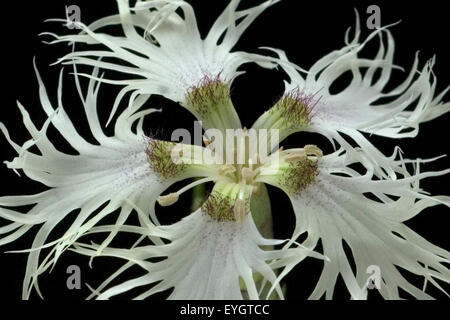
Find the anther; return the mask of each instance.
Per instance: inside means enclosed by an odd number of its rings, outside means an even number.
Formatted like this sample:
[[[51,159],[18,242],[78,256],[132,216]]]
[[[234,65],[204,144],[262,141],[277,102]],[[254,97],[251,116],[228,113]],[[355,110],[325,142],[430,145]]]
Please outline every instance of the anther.
[[[157,201],[161,206],[166,207],[164,206],[169,206],[177,202],[179,198],[179,194],[177,193],[170,193],[170,194],[162,196],[157,197]]]
[[[234,166],[230,165],[222,165],[219,170],[219,174],[224,175],[231,174],[229,173],[233,173],[237,170],[236,169]]]
[[[242,177],[247,181],[248,181],[252,179],[254,174],[253,172],[254,171],[247,167],[243,167],[245,168],[242,168],[241,173]]]
[[[306,151],[304,149],[300,149],[302,150],[299,150],[286,156],[285,159],[286,162],[293,162],[302,161],[306,159],[307,155]]]
[[[201,137],[203,138],[203,142],[206,147],[208,147],[211,143],[211,141],[207,138],[205,136]]]
[[[321,149],[314,145],[305,145],[303,149],[304,149],[307,155],[312,155],[318,157],[323,157],[323,153]]]

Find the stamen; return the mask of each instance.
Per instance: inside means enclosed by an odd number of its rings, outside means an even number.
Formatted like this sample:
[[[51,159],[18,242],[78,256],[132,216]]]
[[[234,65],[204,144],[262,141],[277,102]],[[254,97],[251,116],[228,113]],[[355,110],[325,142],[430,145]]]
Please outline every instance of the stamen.
[[[196,186],[214,180],[211,178],[204,178],[195,181],[185,186],[176,192],[168,194],[169,195],[159,196],[157,199],[158,203],[162,206],[169,206],[173,204],[178,201],[180,195]]]
[[[236,170],[235,166],[231,165],[222,165],[220,169],[219,170],[219,174],[222,175],[226,175],[234,173]]]
[[[250,181],[253,177],[254,175],[253,170],[249,169],[251,168],[245,167],[243,168],[242,168],[241,172],[242,178],[246,180],[246,181]]]
[[[235,220],[239,222],[243,222],[244,219],[246,214],[246,204],[245,200],[241,199],[236,199],[233,210]]]
[[[203,138],[203,142],[206,148],[207,147],[211,144],[211,141],[207,138],[205,136],[201,137]]]
[[[290,153],[283,159],[287,162],[291,162],[304,161],[307,157],[308,156],[315,156],[319,158],[323,156],[323,153],[321,149],[314,145],[305,145],[305,147],[301,149],[291,150],[287,151]]]
[[[321,158],[319,157],[323,157],[323,153],[322,150],[315,145],[306,145],[305,144],[304,149],[307,155],[311,155]]]
[[[286,156],[284,160],[287,162],[293,162],[302,161],[306,160],[307,154],[307,153],[304,149],[300,149],[302,150],[299,150]]]
[[[162,196],[157,197],[157,201],[161,206],[166,207],[164,206],[169,206],[177,202],[179,198],[179,195],[176,193],[170,193],[170,194]]]
[[[205,178],[199,179],[198,179],[182,188],[179,191],[175,192],[179,195],[180,195],[188,190],[193,188],[198,185],[208,182],[213,181],[214,179],[210,177]]]

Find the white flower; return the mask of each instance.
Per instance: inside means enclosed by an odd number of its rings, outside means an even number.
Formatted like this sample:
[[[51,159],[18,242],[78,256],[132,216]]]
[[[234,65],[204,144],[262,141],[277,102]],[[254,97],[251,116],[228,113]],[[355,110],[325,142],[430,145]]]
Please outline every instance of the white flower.
[[[429,243],[407,227],[404,222],[429,207],[442,204],[450,207],[450,197],[429,195],[419,187],[423,179],[447,174],[450,170],[420,173],[420,164],[431,160],[403,160],[399,148],[388,158],[376,149],[361,132],[395,138],[417,135],[419,123],[436,118],[449,110],[450,104],[441,102],[445,92],[434,98],[436,82],[429,62],[419,73],[417,60],[405,81],[390,92],[383,92],[393,69],[393,40],[388,29],[378,29],[359,45],[359,26],[353,40],[343,48],[320,59],[304,77],[279,49],[278,62],[290,77],[284,96],[249,129],[243,129],[230,98],[230,86],[241,64],[251,61],[272,67],[273,58],[231,51],[239,37],[256,16],[275,1],[267,1],[253,8],[237,11],[239,0],[232,0],[204,40],[200,37],[192,7],[184,1],[168,0],[138,1],[135,8],[130,8],[126,0],[117,0],[120,14],[101,19],[88,26],[79,23],[83,30],[79,35],[57,36],[57,41],[105,45],[107,50],[75,51],[62,59],[67,63],[94,66],[85,96],[75,67],[75,81],[95,144],[89,143],[77,131],[62,106],[62,79],[58,91],[58,107],[54,109],[38,74],[41,104],[48,118],[41,130],[37,129],[24,108],[19,104],[25,125],[33,138],[21,146],[13,142],[3,124],[0,128],[19,155],[6,166],[50,188],[36,195],[6,196],[0,198],[0,216],[11,223],[0,228],[0,245],[14,241],[36,225],[40,227],[29,253],[22,297],[28,298],[33,287],[39,291],[36,277],[54,264],[66,248],[94,258],[103,255],[124,258],[127,262],[96,289],[90,297],[109,298],[146,286],[138,299],[173,289],[170,299],[227,299],[284,297],[279,283],[296,265],[307,257],[324,259],[324,269],[311,298],[332,298],[337,277],[341,275],[353,299],[367,298],[367,267],[376,266],[381,270],[380,294],[385,298],[400,299],[400,288],[420,299],[432,298],[426,291],[427,282],[444,291],[437,281],[450,282],[450,252]],[[240,128],[241,135],[229,138],[217,149],[216,142],[204,137],[205,147],[180,144],[148,138],[143,131],[143,118],[156,110],[142,108],[150,94],[159,94],[179,102],[197,116],[207,128],[219,129]],[[270,234],[263,237],[258,222],[272,222],[268,213],[253,209],[264,187],[263,183],[276,186],[288,194],[296,216],[295,230],[289,239],[277,240]],[[171,206],[187,191],[206,182],[215,183],[211,193],[198,210],[172,225],[161,226],[156,217],[154,205]],[[253,136],[253,129],[278,129],[282,139],[297,131],[315,131],[340,144],[337,151],[324,156],[320,148],[312,144],[288,150],[272,148],[275,135]],[[114,136],[106,136],[97,114],[98,81],[125,86],[118,95],[111,114],[116,112],[125,94],[131,91],[129,105],[115,121]],[[52,125],[79,155],[61,153],[48,138],[47,130]],[[144,269],[145,275],[105,288],[135,263]],[[120,232],[140,236],[131,248],[114,248],[110,243]],[[362,59],[358,53],[378,35],[381,47],[374,59]],[[352,72],[352,83],[338,94],[332,94],[329,87],[345,72]],[[99,69],[113,70],[142,78],[117,81],[99,76]],[[73,219],[64,234],[53,241],[48,240],[56,226],[71,215]],[[399,272],[399,267],[425,279],[425,286],[420,290]],[[125,37],[100,34],[99,28],[121,25]],[[174,193],[162,194],[170,185],[189,178],[197,178]],[[104,236],[100,244],[86,244],[84,236],[96,233]],[[139,224],[129,224],[127,217],[137,212]],[[113,225],[105,225],[103,218],[112,215],[117,219]],[[347,257],[343,243],[349,246],[353,257]],[[222,147],[230,145],[232,153],[224,155]],[[341,134],[349,136],[358,146],[354,147]],[[33,205],[25,214],[18,207]],[[313,252],[321,241],[323,253]],[[381,98],[392,98],[390,102],[376,103]],[[213,161],[229,159],[233,162],[224,164]],[[256,146],[268,152],[254,153]],[[298,244],[299,237],[306,233],[306,239]],[[273,214],[274,220],[281,214],[278,209]],[[41,260],[41,252],[51,251]],[[32,152],[34,145],[40,153]],[[352,270],[352,259],[357,269]]]
[[[368,154],[379,167],[385,169],[389,176],[394,177],[395,168],[391,168],[385,157],[377,148],[373,146],[361,132],[393,138],[415,137],[419,130],[419,124],[436,118],[450,111],[450,103],[440,102],[448,89],[435,97],[436,80],[432,70],[434,58],[427,62],[422,70],[418,69],[418,56],[404,81],[396,87],[388,90],[386,88],[395,69],[402,69],[394,64],[394,40],[390,32],[386,27],[376,30],[363,42],[359,43],[360,34],[359,19],[357,18],[355,36],[351,42],[346,34],[346,46],[330,53],[318,60],[309,70],[304,72],[301,68],[289,62],[283,51],[273,49],[280,57],[280,64],[289,76],[284,95],[277,104],[258,119],[253,127],[262,128],[279,127],[281,140],[293,132],[304,131],[317,132],[338,143],[347,149],[352,149],[351,143],[341,135],[345,134],[349,137]],[[361,52],[370,41],[374,41],[379,38],[379,47],[376,56],[372,58],[361,57]],[[351,75],[351,82],[338,92],[330,92],[331,86],[345,75]]]
[[[196,91],[215,84],[221,84],[226,94],[235,77],[242,73],[236,70],[244,63],[255,62],[266,67],[273,67],[268,57],[242,52],[231,52],[241,35],[256,17],[277,0],[269,0],[255,7],[238,11],[239,0],[233,0],[215,22],[204,39],[200,36],[193,8],[187,2],[174,0],[156,1],[138,1],[134,8],[130,8],[127,0],[117,0],[119,14],[98,20],[89,26],[78,23],[84,29],[80,35],[54,36],[58,39],[52,43],[63,41],[85,44],[103,44],[106,50],[90,50],[76,51],[63,57],[61,61],[95,66],[123,73],[133,77],[126,80],[101,79],[101,81],[125,86],[117,97],[111,116],[126,93],[131,92],[130,105],[136,96],[143,95],[159,94],[180,103],[203,121],[206,128],[226,129],[242,127],[230,99],[218,106],[210,100],[205,101],[196,99]],[[99,32],[103,27],[121,25],[125,36],[115,36]],[[223,123],[205,116],[205,112],[214,107],[219,107],[217,111],[223,119]],[[181,9],[183,13],[183,18],[176,10]],[[214,100],[222,97],[208,97]]]

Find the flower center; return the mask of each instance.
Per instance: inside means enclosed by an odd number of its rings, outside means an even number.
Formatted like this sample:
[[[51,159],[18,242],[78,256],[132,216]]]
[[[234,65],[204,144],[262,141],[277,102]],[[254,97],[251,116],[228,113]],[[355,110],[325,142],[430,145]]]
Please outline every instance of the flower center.
[[[257,134],[257,130],[243,128],[245,129],[234,130],[235,134],[226,137],[226,147],[215,145],[204,136],[205,147],[193,145],[179,144],[157,140],[150,140],[149,147],[147,152],[149,162],[153,170],[160,176],[167,179],[172,178],[179,180],[190,177],[205,177],[189,184],[176,192],[158,197],[159,205],[168,206],[178,201],[180,195],[186,191],[200,184],[211,181],[215,183],[214,188],[202,207],[203,213],[218,221],[235,221],[242,222],[250,211],[250,201],[253,194],[258,194],[262,183],[268,183],[279,187],[291,195],[298,194],[314,181],[317,173],[317,159],[322,156],[322,151],[314,145],[308,145],[303,148],[284,150],[280,148],[274,152],[267,151],[267,146],[273,143],[267,141],[267,134],[262,138]],[[219,163],[207,163],[210,159],[219,160]]]
[[[263,163],[272,160],[267,157],[268,152],[266,145],[260,145],[259,143],[261,140],[258,134],[258,132],[252,129],[248,130],[245,128],[240,130],[236,130],[238,133],[231,136],[227,136],[227,147],[225,148],[224,163],[220,168],[220,176],[226,181],[232,182],[237,184],[257,187],[256,179],[259,173],[259,169]],[[263,140],[265,144],[267,142]]]

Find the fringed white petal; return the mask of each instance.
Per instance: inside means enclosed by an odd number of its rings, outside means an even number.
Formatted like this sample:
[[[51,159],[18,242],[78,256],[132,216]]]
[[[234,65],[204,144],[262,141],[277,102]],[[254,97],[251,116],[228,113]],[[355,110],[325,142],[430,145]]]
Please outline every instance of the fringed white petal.
[[[150,226],[142,230],[124,227],[121,230],[145,235],[152,234],[166,239],[171,242],[165,245],[137,247],[130,250],[110,248],[104,248],[101,255],[120,257],[140,266],[146,270],[146,274],[138,278],[126,281],[103,292],[96,291],[100,299],[106,299],[140,287],[145,287],[140,291],[146,291],[135,298],[142,299],[157,293],[174,288],[168,299],[243,299],[239,281],[240,277],[244,282],[246,290],[250,299],[260,299],[260,290],[253,276],[257,273],[262,275],[263,279],[274,284],[278,295],[283,298],[272,263],[278,263],[277,268],[281,267],[280,261],[288,260],[301,255],[308,255],[321,258],[320,255],[300,247],[281,250],[263,250],[260,246],[271,246],[283,243],[285,241],[264,239],[258,231],[249,213],[243,222],[229,221],[220,222],[203,213],[201,208],[179,222],[169,226]],[[95,257],[97,250],[97,245],[78,244],[74,251]],[[129,263],[107,280],[108,284],[133,264]],[[152,262],[155,258],[163,261]],[[106,287],[106,282],[101,287]]]
[[[297,128],[293,131],[311,131],[320,133],[337,142],[349,150],[350,146],[342,133],[350,137],[376,162],[383,162],[383,156],[359,131],[391,138],[413,137],[417,135],[420,123],[431,120],[450,111],[450,103],[444,103],[442,100],[448,89],[436,96],[436,79],[432,71],[434,57],[420,70],[417,56],[411,69],[402,83],[392,89],[386,90],[394,69],[401,69],[393,63],[394,41],[389,29],[383,28],[375,31],[363,42],[359,44],[359,23],[357,23],[354,39],[341,49],[330,53],[316,62],[304,76],[298,71],[300,68],[288,62],[283,51],[274,50],[280,57],[280,64],[287,73],[290,79],[286,86],[286,94],[296,89],[309,99],[308,107],[311,117],[309,126]],[[370,41],[374,41],[379,38],[379,50],[374,58],[361,57],[361,52]],[[343,76],[351,74],[351,82],[338,92],[329,92],[333,84]],[[388,171],[393,168],[383,167]]]
[[[117,0],[119,10],[119,14],[101,19],[88,26],[79,23],[84,31],[78,35],[55,36],[55,42],[66,42],[93,44],[103,44],[108,50],[98,50],[76,51],[62,58],[68,63],[75,63],[95,66],[120,72],[134,77],[127,80],[116,81],[103,79],[102,81],[116,84],[125,85],[116,102],[116,106],[127,92],[132,92],[136,95],[149,94],[159,94],[183,104],[189,89],[199,84],[205,77],[220,77],[220,80],[230,84],[239,73],[237,70],[243,63],[254,62],[266,67],[274,66],[266,57],[242,52],[230,52],[247,26],[265,9],[278,1],[270,0],[255,7],[238,11],[239,0],[232,0],[228,6],[213,25],[205,39],[201,39],[193,9],[186,1],[138,1],[134,8],[130,8],[127,0]],[[105,26],[122,26],[125,38],[102,33],[97,31]],[[182,9],[183,16],[178,13],[177,9]],[[124,66],[122,62],[126,62],[128,66]]]
[[[123,224],[136,206],[148,214],[152,214],[156,199],[175,179],[168,180],[162,179],[153,172],[147,159],[146,149],[148,144],[142,130],[143,115],[156,111],[152,109],[132,114],[127,110],[120,115],[115,124],[115,135],[111,137],[105,135],[98,118],[96,100],[99,87],[93,80],[90,81],[87,93],[84,97],[77,78],[76,83],[88,122],[90,130],[99,144],[88,143],[77,131],[62,107],[62,78],[58,92],[59,108],[53,109],[42,81],[38,73],[41,105],[49,118],[41,129],[36,128],[27,111],[18,103],[19,108],[23,116],[23,121],[32,138],[20,146],[11,141],[5,127],[1,125],[2,130],[19,155],[10,162],[5,162],[10,169],[23,171],[28,177],[50,188],[38,194],[0,197],[0,217],[9,220],[10,224],[1,228],[0,244],[8,243],[18,238],[35,225],[41,225],[30,250],[23,288],[24,299],[28,297],[33,286],[37,288],[36,277],[56,262],[61,253],[77,239],[106,216],[114,213],[117,218],[117,226]],[[79,154],[71,155],[58,151],[47,136],[47,129],[51,124],[60,134]],[[66,232],[56,240],[47,242],[52,230],[68,216],[72,216],[72,221]],[[51,247],[50,253],[41,261],[40,256],[41,250],[46,247]],[[112,231],[102,246],[106,246],[116,233]],[[32,206],[25,214],[19,209],[14,207]],[[36,146],[41,154],[29,150],[31,146]],[[132,131],[132,124],[137,121],[136,133]],[[92,75],[97,76],[97,71]]]
[[[293,65],[283,64],[290,78],[286,91],[299,87],[307,95],[314,95],[316,104],[314,105],[312,122],[313,126],[337,129],[344,128],[351,128],[375,134],[393,138],[412,137],[417,134],[419,124],[432,119],[450,110],[450,104],[441,102],[444,92],[435,98],[436,79],[432,72],[434,58],[425,64],[421,71],[417,68],[419,64],[417,55],[411,70],[403,82],[396,87],[386,92],[385,87],[389,84],[393,69],[400,69],[393,63],[394,49],[394,39],[388,29],[381,29],[374,32],[362,43],[358,44],[360,30],[357,29],[355,39],[341,50],[332,52],[321,59],[312,66],[305,77],[296,71]],[[368,43],[378,37],[380,42],[378,51],[375,57],[371,59],[361,57],[360,53]],[[346,73],[352,74],[349,85],[336,94],[329,91],[333,83]]]
[[[323,254],[330,260],[325,262],[323,271],[315,289],[310,298],[317,299],[324,295],[328,299],[332,298],[337,277],[341,275],[353,299],[365,299],[367,294],[368,266],[376,266],[380,268],[382,278],[380,292],[385,299],[401,299],[400,288],[419,299],[428,299],[432,298],[429,294],[409,283],[399,271],[399,267],[421,277],[425,280],[439,288],[438,280],[450,283],[450,271],[448,267],[450,260],[450,253],[428,242],[406,226],[403,222],[413,217],[426,208],[441,204],[450,206],[450,196],[429,196],[422,192],[419,186],[420,181],[425,178],[444,174],[450,171],[420,173],[417,166],[416,173],[393,180],[381,180],[373,178],[373,170],[369,169],[366,174],[360,174],[348,166],[353,160],[337,152],[319,160],[316,180],[295,196],[290,195],[296,216],[296,225],[293,240],[303,233],[307,233],[307,238],[301,245],[313,249],[321,239]],[[350,247],[353,257],[348,257],[344,250],[344,242]],[[352,270],[350,262],[353,258],[356,268],[356,275]]]

